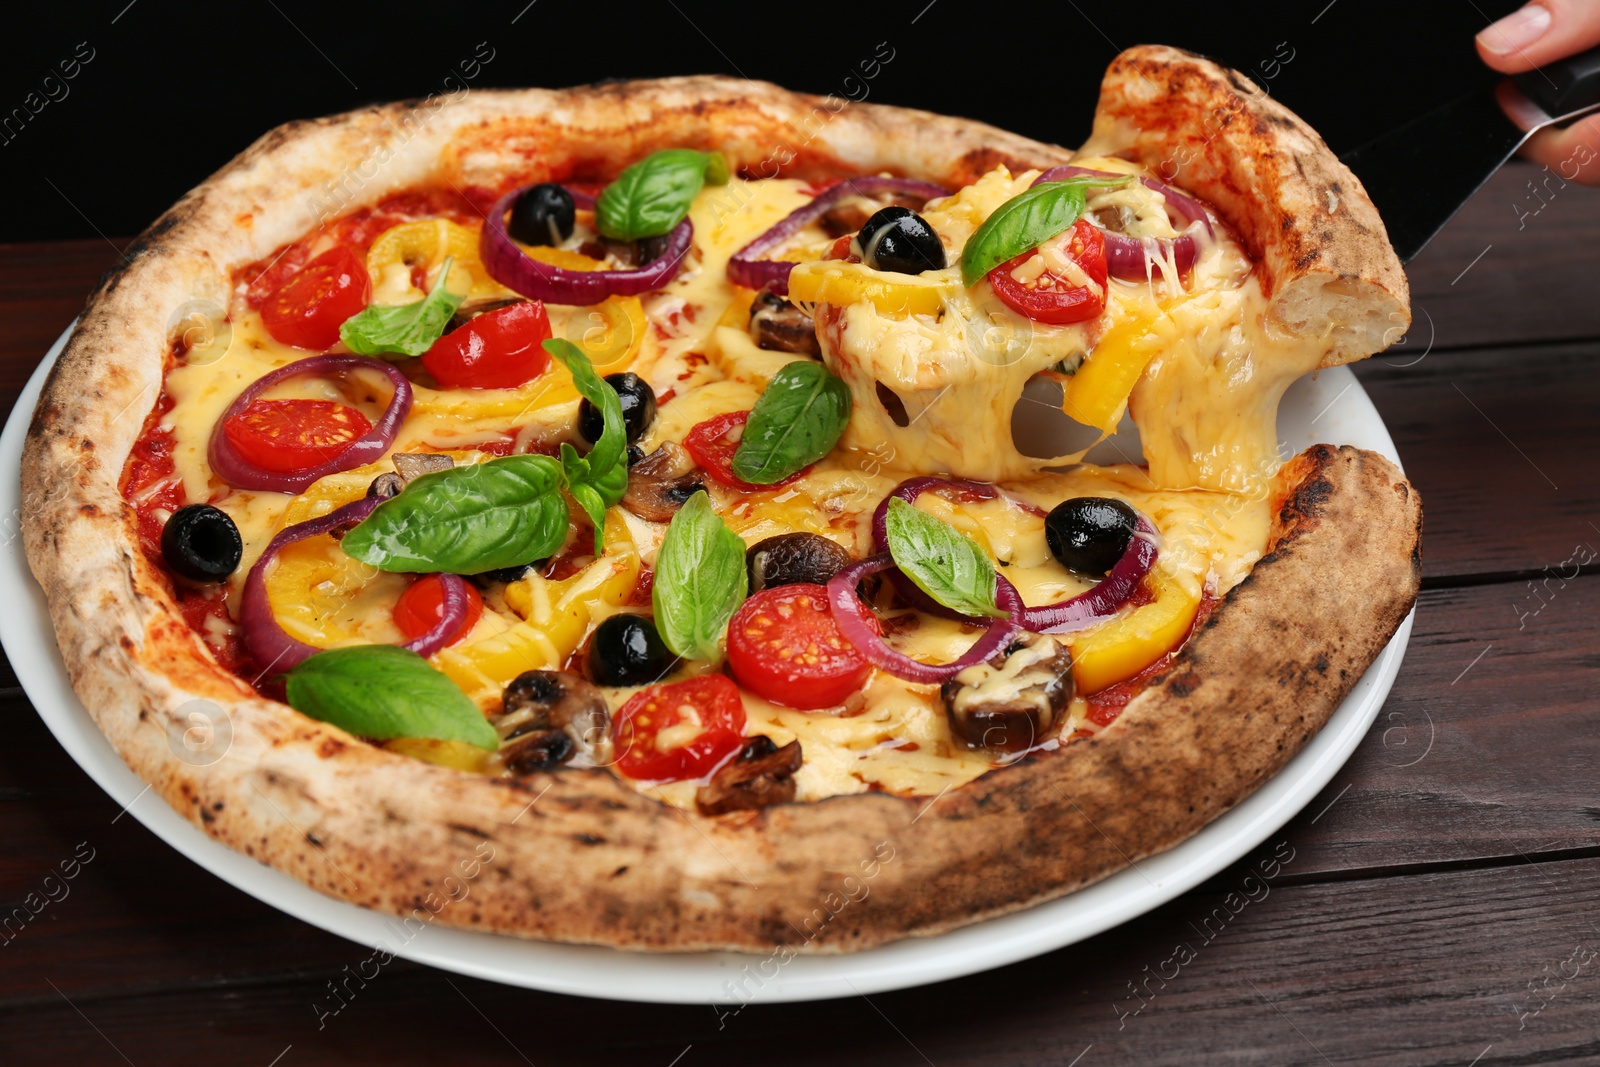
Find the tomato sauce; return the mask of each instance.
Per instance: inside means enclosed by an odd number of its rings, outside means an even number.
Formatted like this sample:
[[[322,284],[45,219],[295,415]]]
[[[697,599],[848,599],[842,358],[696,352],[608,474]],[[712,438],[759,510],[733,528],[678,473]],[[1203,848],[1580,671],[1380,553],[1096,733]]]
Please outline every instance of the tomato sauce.
[[[154,567],[164,577],[184,619],[204,639],[224,669],[249,680],[257,673],[257,667],[244,645],[230,616],[226,589],[218,588],[208,593],[172,580],[161,549],[161,535],[169,514],[189,503],[182,483],[175,478],[173,431],[160,425],[175,403],[164,388],[130,453],[123,472],[121,494],[134,508],[140,548]],[[227,626],[207,625],[210,619],[222,620]]]
[[[342,218],[326,223],[307,237],[280,248],[264,259],[237,269],[234,281],[246,285],[246,300],[249,307],[257,310],[265,299],[284,284],[312,258],[312,248],[325,236],[334,244],[347,246],[363,257],[377,237],[394,226],[424,218],[443,218],[462,224],[481,222],[482,212],[493,202],[480,206],[477,202],[482,191],[472,190],[465,194],[448,188],[398,194],[373,207],[362,208]]]

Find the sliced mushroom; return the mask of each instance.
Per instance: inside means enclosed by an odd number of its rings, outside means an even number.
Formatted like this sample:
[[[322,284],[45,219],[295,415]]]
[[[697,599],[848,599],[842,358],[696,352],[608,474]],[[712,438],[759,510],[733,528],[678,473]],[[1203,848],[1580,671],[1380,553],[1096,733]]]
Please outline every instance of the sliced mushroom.
[[[454,314],[448,324],[446,332],[451,331],[482,315],[520,303],[526,302],[524,298],[515,297],[480,300],[464,303]]]
[[[498,757],[505,768],[516,776],[551,769],[562,764],[589,767],[610,763],[609,709],[600,691],[593,684],[566,672],[535,670],[518,675],[504,690],[502,712],[492,720],[501,739]]]
[[[780,748],[766,735],[756,735],[747,739],[739,755],[716,772],[710,783],[696,790],[696,806],[703,815],[718,815],[738,811],[755,810],[774,804],[792,801],[797,790],[793,776],[803,763],[800,743],[796,740]]]
[[[752,306],[749,328],[752,337],[760,348],[808,355],[820,360],[821,350],[812,317],[793,304],[764,288],[756,298]]]
[[[693,493],[705,487],[703,473],[696,467],[692,458],[680,446],[666,441],[658,449],[630,467],[627,488],[622,504],[639,517],[651,522],[667,522]]]
[[[795,532],[766,538],[748,548],[746,556],[750,592],[754,593],[766,588],[792,584],[825,584],[837,573],[852,562],[849,552],[835,542],[818,534],[807,532]]]
[[[1073,693],[1071,652],[1055,638],[1026,632],[988,662],[968,667],[942,686],[941,694],[953,732],[971,748],[1011,753],[1024,751],[1042,742],[1058,723]]]
[[[423,453],[395,453],[390,457],[396,472],[379,474],[369,486],[366,496],[388,499],[396,495],[418,477],[424,474],[451,469],[455,463],[452,457],[443,454]]]

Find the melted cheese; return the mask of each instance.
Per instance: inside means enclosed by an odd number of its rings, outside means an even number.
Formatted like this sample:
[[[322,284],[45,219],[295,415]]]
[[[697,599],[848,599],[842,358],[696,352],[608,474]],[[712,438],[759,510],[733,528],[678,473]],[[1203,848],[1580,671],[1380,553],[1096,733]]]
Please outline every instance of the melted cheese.
[[[1316,359],[1264,326],[1264,299],[1240,250],[1223,239],[1206,246],[1185,291],[1155,262],[1146,281],[1110,283],[1105,315],[1091,323],[1054,327],[1025,320],[998,302],[985,282],[964,291],[955,265],[942,272],[951,295],[939,315],[895,315],[865,301],[842,308],[822,330],[828,361],[854,390],[855,414],[839,448],[790,486],[746,495],[710,486],[718,512],[747,543],[801,529],[833,538],[859,557],[871,550],[870,511],[898,481],[916,472],[953,473],[1001,483],[1001,499],[956,504],[930,494],[917,502],[989,550],[1029,604],[1061,600],[1089,587],[1054,560],[1045,542],[1041,513],[1073,495],[1123,498],[1153,520],[1162,533],[1161,573],[1196,600],[1206,587],[1220,595],[1241,581],[1264,549],[1270,515],[1264,486],[1277,464],[1272,417],[1284,387]],[[608,371],[633,368],[665,399],[643,447],[681,441],[696,422],[753,406],[768,380],[795,356],[757,348],[745,328],[751,296],[726,282],[726,263],[737,250],[810,198],[798,181],[737,181],[701,192],[690,213],[696,236],[684,268],[664,289],[641,298],[643,334]],[[936,689],[876,672],[864,694],[840,708],[801,713],[743,693],[749,733],[802,742],[805,762],[795,778],[801,801],[870,790],[931,797],[996,765],[953,739]],[[607,524],[605,556],[561,583],[532,576],[487,597],[483,618],[468,637],[433,660],[488,711],[505,683],[525,669],[560,668],[596,623],[629,605],[641,567],[653,564],[665,528],[618,509]],[[176,476],[192,501],[211,500],[235,518],[247,547],[233,590],[276,531],[355,499],[387,461],[324,479],[299,496],[231,490],[211,473],[205,453],[213,425],[239,392],[262,374],[307,355],[270,339],[239,293],[231,312],[231,342],[223,358],[175,367],[168,376]],[[1011,410],[1035,374],[1083,366],[1108,328],[1141,321],[1152,351],[1129,401],[1150,468],[1078,466],[1054,472],[1010,447]],[[291,634],[319,646],[399,639],[388,610],[407,579],[370,573],[322,536],[287,551],[268,582],[275,611]],[[578,397],[559,366],[522,389],[442,392],[421,387],[395,449],[439,451],[489,441],[553,444],[570,436]],[[1001,168],[924,211],[956,265],[965,242],[996,207],[1032,184],[1036,171],[1013,176]],[[1170,237],[1175,232],[1157,193],[1134,185],[1097,194],[1090,207],[1138,234]],[[890,642],[927,662],[951,662],[973,642],[976,630],[945,620],[916,615]],[[389,394],[380,377],[358,376],[342,386],[312,378],[285,383],[271,394],[353,402],[375,420]],[[595,309],[550,306],[554,333],[576,339],[602,320]],[[832,239],[812,225],[773,255],[803,261],[825,255]],[[418,298],[408,272],[385,269],[376,298],[395,303]],[[692,808],[695,782],[647,788],[669,802]],[[898,426],[878,398],[879,384],[900,396],[911,425]],[[1086,703],[1073,700],[1061,737],[1086,726]],[[1128,172],[1124,161],[1100,158],[1084,165]],[[1043,250],[1036,269],[1071,270]],[[606,690],[614,709],[637,690]],[[483,460],[482,452],[456,451],[458,463]]]

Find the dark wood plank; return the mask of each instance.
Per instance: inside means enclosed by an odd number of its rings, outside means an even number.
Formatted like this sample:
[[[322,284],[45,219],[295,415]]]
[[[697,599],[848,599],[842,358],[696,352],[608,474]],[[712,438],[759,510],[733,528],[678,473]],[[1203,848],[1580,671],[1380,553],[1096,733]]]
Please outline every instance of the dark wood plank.
[[[1559,175],[1517,160],[1497,173],[1406,269],[1411,284],[1414,325],[1403,349],[1408,358],[1432,345],[1436,349],[1600,337],[1600,303],[1592,299],[1596,247],[1600,242],[1600,191],[1563,183]]]
[[[1290,877],[1301,880],[1486,861],[1516,863],[1551,850],[1600,850],[1600,824],[1592,768],[1600,765],[1600,737],[1592,727],[1600,676],[1600,576],[1551,587],[1549,604],[1521,628],[1509,605],[1523,587],[1499,584],[1425,593],[1410,651],[1378,724],[1330,786],[1285,832],[1297,855]],[[0,855],[0,901],[10,910],[85,840],[98,853],[71,885],[70,894],[0,951],[13,966],[0,970],[0,1003],[26,996],[34,973],[57,966],[72,974],[86,997],[212,982],[232,985],[269,976],[344,965],[360,950],[291,920],[233,890],[170,850],[112,802],[77,769],[22,700],[0,703],[8,743],[0,748],[0,816],[10,846]]]
[[[9,414],[19,391],[52,343],[80,312],[87,296],[96,287],[102,275],[120,262],[120,248],[128,243],[125,238],[114,245],[102,239],[0,245],[0,312],[7,326],[0,334],[0,409]]]
[[[1355,370],[1386,422],[1411,479],[1421,491],[1425,512],[1424,575],[1432,583],[1473,575],[1533,572],[1559,567],[1575,553],[1591,555],[1585,544],[1600,549],[1600,474],[1593,458],[1600,452],[1600,373],[1600,342],[1436,354],[1412,364],[1405,359],[1378,356]]]
[[[712,1007],[627,1005],[534,993],[415,968],[379,971],[333,1015],[328,983],[365,957],[360,952],[292,979],[243,985],[201,982],[179,994],[97,998],[69,967],[47,965],[25,977],[28,991],[0,1008],[0,1059],[15,1065],[72,1063],[251,1064],[415,1063],[535,1064],[837,1064],[1180,1065],[1203,1063],[1433,1065],[1600,1062],[1593,1021],[1600,1002],[1600,937],[1593,920],[1593,887],[1600,878],[1600,860],[1591,859],[1305,886],[1280,883],[1300,862],[1291,845],[1280,842],[1279,878],[1242,877],[1210,894],[1193,894],[1089,941],[1004,969],[920,989],[808,1004],[764,1005],[757,991],[738,1014]]]

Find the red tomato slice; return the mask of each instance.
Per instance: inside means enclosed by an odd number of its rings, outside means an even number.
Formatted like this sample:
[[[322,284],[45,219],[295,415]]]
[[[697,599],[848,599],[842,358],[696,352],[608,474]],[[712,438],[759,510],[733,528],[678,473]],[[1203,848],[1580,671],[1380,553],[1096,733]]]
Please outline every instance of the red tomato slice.
[[[826,586],[796,583],[763,590],[750,597],[733,616],[729,624],[727,651],[730,669],[741,685],[767,700],[807,711],[837,705],[866,682],[872,666],[842,634],[830,611]]]
[[[477,317],[442,337],[421,358],[424,366],[442,388],[515,388],[543,374],[551,359],[541,344],[552,337],[552,330],[542,301],[529,301],[515,304]]]
[[[437,574],[429,574],[415,581],[399,597],[393,609],[393,619],[407,641],[413,640],[430,632],[444,616],[444,585]],[[480,594],[470,583],[463,583],[467,594],[468,604],[466,618],[445,644],[453,644],[471,631],[482,615],[483,605]]]
[[[784,479],[769,485],[757,485],[740,479],[732,472],[731,464],[739,444],[739,438],[735,431],[741,431],[750,416],[750,411],[739,411],[720,415],[696,424],[685,437],[684,446],[698,465],[707,471],[719,484],[743,492],[755,492],[775,489],[790,484],[812,470],[808,466]]]
[[[276,473],[293,473],[338,457],[355,441],[372,431],[372,425],[359,410],[330,401],[297,399],[257,400],[225,422],[224,431],[229,441],[249,463]]]
[[[338,246],[318,255],[262,303],[261,314],[266,331],[277,341],[304,349],[321,350],[330,348],[339,341],[339,327],[349,318],[363,310],[369,302],[371,291],[370,276],[362,259],[348,247]]]
[[[1056,244],[1067,258],[1077,264],[1088,280],[1088,284],[1074,284],[1048,268],[1028,283],[1019,282],[1012,274],[1040,250],[1033,249],[995,268],[987,275],[991,286],[1002,302],[1021,315],[1049,324],[1068,324],[1096,318],[1104,310],[1108,275],[1103,233],[1086,220],[1080,218],[1065,236],[1064,246],[1058,236],[1045,244]]]
[[[745,714],[737,686],[726,675],[712,674],[646,689],[633,696],[619,711],[613,724],[613,744],[618,755],[616,769],[629,778],[651,781],[675,781],[704,777],[744,744]],[[664,731],[698,721],[698,732],[680,739],[661,735]]]

